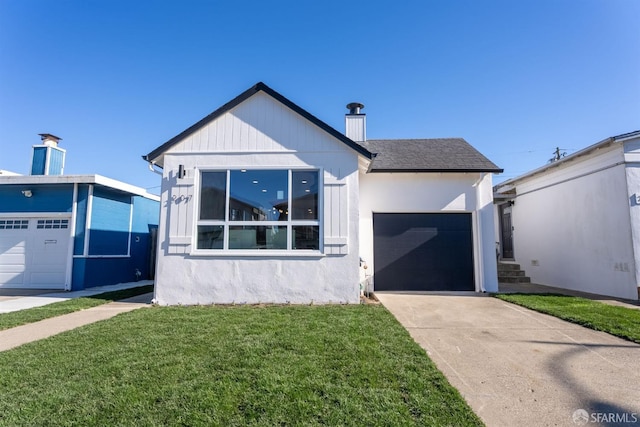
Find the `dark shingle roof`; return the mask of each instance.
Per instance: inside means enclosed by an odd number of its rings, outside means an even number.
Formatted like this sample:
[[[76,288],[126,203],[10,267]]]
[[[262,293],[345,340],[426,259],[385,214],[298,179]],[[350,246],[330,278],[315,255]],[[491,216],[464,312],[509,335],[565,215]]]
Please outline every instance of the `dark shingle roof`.
[[[369,140],[360,144],[376,155],[370,168],[370,172],[492,172],[499,173],[504,171],[497,166],[474,148],[462,138],[436,138],[432,139],[404,139],[382,140]]]

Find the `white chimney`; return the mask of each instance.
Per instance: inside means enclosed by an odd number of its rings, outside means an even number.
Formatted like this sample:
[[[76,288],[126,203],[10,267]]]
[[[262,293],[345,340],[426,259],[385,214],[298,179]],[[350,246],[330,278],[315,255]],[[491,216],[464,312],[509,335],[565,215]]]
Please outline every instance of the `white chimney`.
[[[349,109],[349,113],[345,115],[346,136],[356,142],[362,142],[366,141],[366,114],[360,112],[364,107],[364,105],[360,103],[354,102],[345,106]]]
[[[57,147],[61,138],[51,134],[43,133],[45,134],[39,134],[39,136],[41,136],[42,145],[48,146],[51,147]]]

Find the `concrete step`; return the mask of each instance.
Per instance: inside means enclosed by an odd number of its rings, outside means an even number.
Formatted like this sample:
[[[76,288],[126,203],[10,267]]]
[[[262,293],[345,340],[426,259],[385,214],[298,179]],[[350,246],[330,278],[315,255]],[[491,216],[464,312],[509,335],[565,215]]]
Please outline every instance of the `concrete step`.
[[[516,263],[512,263],[498,262],[498,281],[501,283],[530,283],[531,281],[529,277],[527,277],[525,271],[521,269],[520,265]]]
[[[506,270],[502,271],[498,271],[498,275],[501,277],[521,277],[525,276],[525,271],[521,270]]]
[[[520,264],[514,263],[510,263],[498,262],[498,271],[506,271],[521,270],[521,268]]]
[[[523,276],[511,276],[513,277],[505,276],[499,276],[498,278],[498,282],[501,283],[531,283],[531,279],[529,277]]]

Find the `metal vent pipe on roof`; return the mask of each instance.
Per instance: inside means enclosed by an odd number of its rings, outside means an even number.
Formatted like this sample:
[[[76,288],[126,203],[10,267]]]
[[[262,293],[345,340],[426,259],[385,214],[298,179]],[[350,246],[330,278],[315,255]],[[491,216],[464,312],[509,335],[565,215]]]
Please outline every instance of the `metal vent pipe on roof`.
[[[364,105],[360,103],[354,102],[347,104],[346,108],[349,109],[349,114],[355,115],[360,114],[360,110],[364,108]]]

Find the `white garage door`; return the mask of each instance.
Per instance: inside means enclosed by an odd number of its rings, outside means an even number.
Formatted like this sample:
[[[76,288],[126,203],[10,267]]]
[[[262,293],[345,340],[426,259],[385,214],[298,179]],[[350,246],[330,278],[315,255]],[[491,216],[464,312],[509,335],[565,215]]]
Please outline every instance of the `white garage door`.
[[[70,240],[69,219],[53,218],[0,218],[0,287],[11,288],[64,289],[65,284],[69,244]]]

